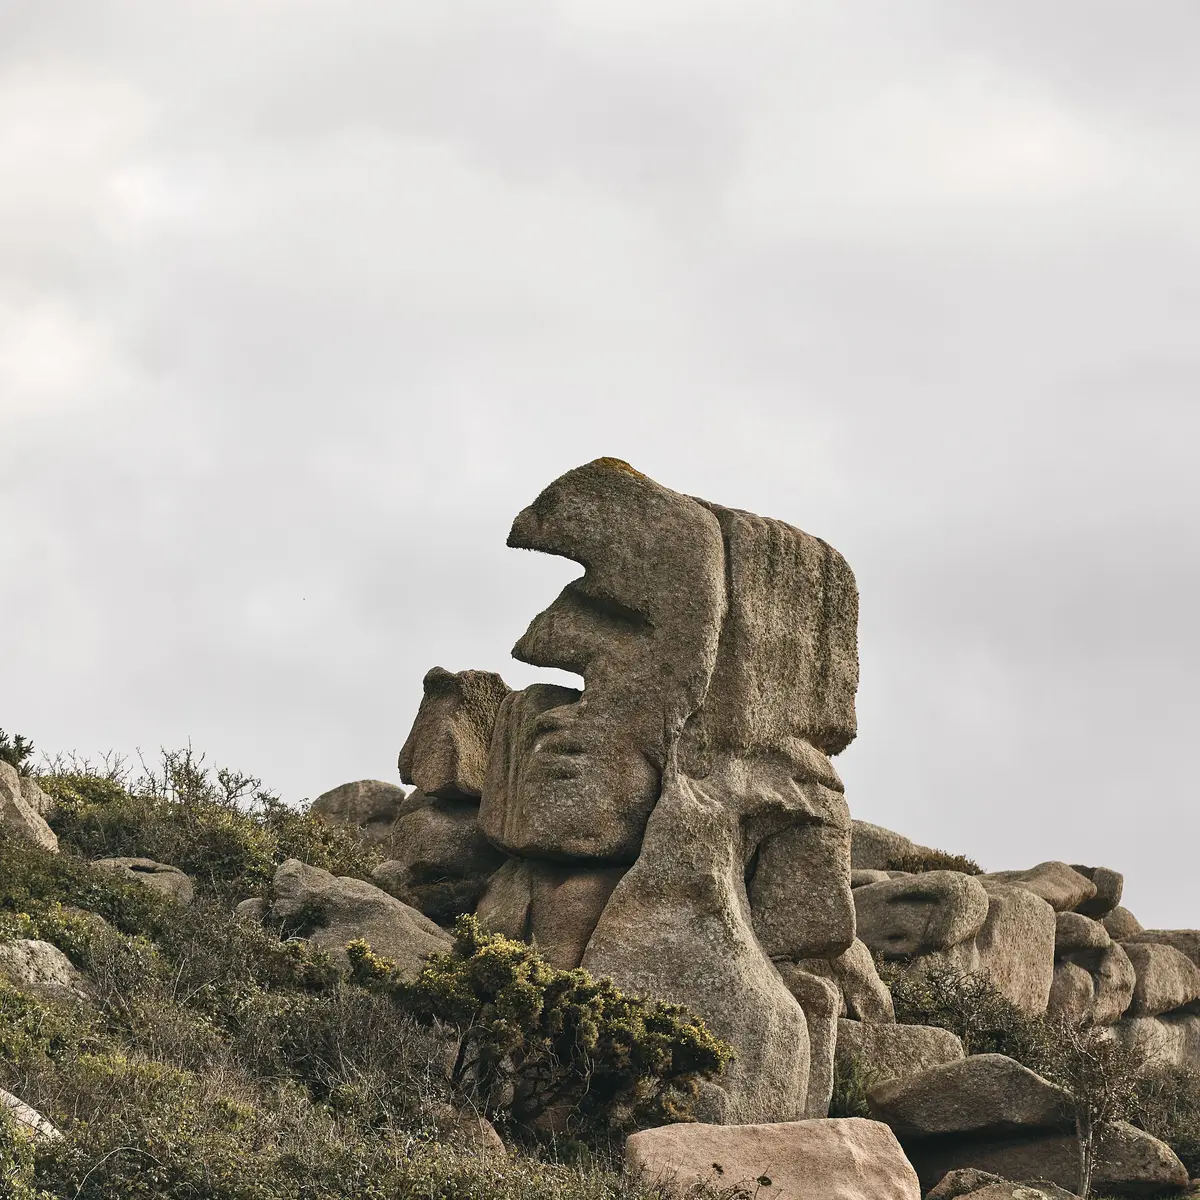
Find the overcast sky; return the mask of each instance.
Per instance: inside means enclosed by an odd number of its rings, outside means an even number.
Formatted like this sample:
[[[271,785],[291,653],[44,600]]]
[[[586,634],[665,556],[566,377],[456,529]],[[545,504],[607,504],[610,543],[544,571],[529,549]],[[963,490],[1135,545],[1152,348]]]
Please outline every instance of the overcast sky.
[[[831,541],[853,564],[861,590],[859,739],[839,760],[854,814],[1002,869],[1058,858],[1124,870],[1128,905],[1149,925],[1199,926],[1197,749],[1200,744],[1200,6],[1193,0],[878,0],[477,0],[204,0],[1,0],[0,52],[0,725],[50,751],[153,750],[191,740],[217,761],[255,772],[295,802],[355,777],[392,778],[428,666],[492,668],[519,686],[541,675],[510,660],[511,645],[577,567],[503,546],[511,518],[554,476],[599,455],[621,456],[669,487],[786,520]]]

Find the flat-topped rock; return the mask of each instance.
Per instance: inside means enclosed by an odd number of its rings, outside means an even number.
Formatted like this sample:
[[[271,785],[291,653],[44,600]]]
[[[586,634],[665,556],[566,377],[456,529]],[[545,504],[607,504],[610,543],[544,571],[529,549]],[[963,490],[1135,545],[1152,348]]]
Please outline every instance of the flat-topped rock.
[[[993,872],[977,877],[984,883],[990,880],[1009,883],[1026,889],[1041,897],[1057,911],[1074,910],[1097,894],[1097,885],[1065,863],[1051,860],[1041,863],[1026,870]]]
[[[1054,956],[1062,957],[1074,951],[1106,949],[1113,941],[1106,929],[1096,920],[1072,911],[1057,913],[1054,947]]]
[[[1139,927],[1137,930],[1118,939],[1124,941],[1137,943],[1141,942],[1168,945],[1186,956],[1194,964],[1200,968],[1200,930],[1163,930],[1159,929],[1145,930]]]
[[[1200,969],[1186,956],[1172,945],[1154,942],[1125,942],[1123,948],[1134,968],[1136,979],[1131,1002],[1127,1010],[1130,1016],[1154,1016],[1188,1005],[1200,998]]]
[[[980,969],[986,973],[1002,995],[1026,1015],[1038,1016],[1046,1012],[1053,976],[1056,929],[1054,910],[1040,897],[1020,887],[977,876],[984,881],[981,885],[988,897],[988,914],[975,939]]]
[[[852,891],[857,920],[857,935],[872,951],[881,953],[888,958],[901,958],[948,950],[975,937],[986,921],[989,909],[988,895],[976,878],[950,871],[935,871],[863,886]]]

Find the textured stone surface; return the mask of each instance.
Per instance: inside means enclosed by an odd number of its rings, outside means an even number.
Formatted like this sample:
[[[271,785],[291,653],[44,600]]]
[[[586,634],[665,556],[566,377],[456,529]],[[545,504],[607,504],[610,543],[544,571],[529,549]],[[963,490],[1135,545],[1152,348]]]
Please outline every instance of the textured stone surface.
[[[1088,962],[1093,979],[1095,998],[1091,1017],[1096,1024],[1106,1025],[1115,1022],[1128,1010],[1133,999],[1136,977],[1133,965],[1122,945],[1113,944],[1093,955],[1076,955],[1077,960]]]
[[[887,871],[891,861],[906,855],[936,853],[932,848],[919,845],[904,835],[874,824],[857,819],[852,822],[852,867],[856,870],[874,870]]]
[[[895,1016],[891,993],[879,977],[870,949],[857,938],[844,953],[832,959],[804,959],[797,964],[807,972],[832,980],[839,989],[842,997],[841,1015],[857,1020],[877,1022],[894,1022]]]
[[[680,1197],[697,1185],[708,1185],[721,1190],[743,1185],[748,1195],[786,1200],[921,1200],[917,1177],[891,1131],[884,1125],[858,1117],[759,1125],[717,1126],[698,1124],[675,1124],[633,1134],[626,1143],[627,1169],[647,1183],[661,1182],[667,1194]]]
[[[393,824],[406,803],[407,795],[403,788],[378,780],[360,780],[343,784],[318,796],[310,807],[311,815],[318,816],[330,823],[358,829],[368,839],[379,842],[389,837]]]
[[[476,912],[488,929],[508,937],[535,943],[548,962],[565,970],[579,966],[601,913],[626,868],[529,860],[509,859],[490,881]]]
[[[1058,1133],[1025,1138],[1003,1137],[981,1138],[940,1138],[906,1143],[905,1151],[920,1176],[922,1187],[930,1188],[952,1170],[969,1167],[985,1170],[1011,1180],[1048,1180],[1069,1191],[1078,1189],[1078,1149],[1074,1133]],[[1187,1171],[1168,1146],[1146,1133],[1119,1122],[1106,1139],[1100,1152],[1093,1177],[1093,1194],[1098,1196],[1121,1195],[1147,1195],[1179,1188],[1187,1184]]]
[[[1142,942],[1126,942],[1123,947],[1133,966],[1136,978],[1131,1002],[1127,1010],[1130,1016],[1155,1016],[1189,1004],[1200,998],[1200,968],[1173,946],[1160,943]]]
[[[986,971],[1000,992],[1026,1015],[1036,1016],[1046,1012],[1052,983],[1055,936],[1055,912],[1043,899],[1024,889],[992,880],[982,884],[988,897],[988,914],[975,940],[980,969]]]
[[[407,981],[416,980],[428,955],[449,950],[452,938],[423,914],[363,880],[334,876],[329,872],[291,858],[279,866],[273,878],[271,915],[277,920],[319,913],[324,924],[309,935],[310,941],[340,957],[348,941],[364,938],[376,953],[393,960]]]
[[[1003,1179],[995,1174],[973,1168],[964,1168],[947,1173],[927,1195],[925,1200],[955,1200],[959,1197],[970,1196],[975,1200],[1079,1200],[1074,1194],[1049,1181],[1032,1181],[1017,1183]]]
[[[805,972],[791,964],[779,964],[781,976],[804,1012],[809,1035],[810,1057],[808,1090],[804,1113],[805,1118],[827,1117],[833,1089],[834,1064],[841,999],[840,991],[831,981]]]
[[[1124,907],[1119,905],[1101,919],[1102,924],[1113,939],[1119,941],[1124,941],[1143,931],[1143,927],[1134,914]]]
[[[427,795],[445,798],[480,796],[484,785],[490,745],[500,705],[510,689],[500,676],[489,671],[470,670],[453,673],[441,667],[432,667],[423,679],[423,697],[411,731],[399,755],[398,766],[402,782],[413,784]]]
[[[1073,1126],[1073,1107],[1069,1094],[1009,1057],[997,1054],[982,1054],[928,1069],[917,1075],[886,1082],[869,1090],[867,1099],[872,1115],[888,1124],[904,1141],[950,1134],[992,1134],[1060,1129]]]
[[[145,858],[133,857],[114,857],[94,860],[92,865],[108,870],[160,892],[181,904],[190,904],[194,897],[194,887],[191,878],[177,867]]]
[[[1123,874],[1106,867],[1094,867],[1072,864],[1072,869],[1092,881],[1096,888],[1095,894],[1078,905],[1077,912],[1096,919],[1102,918],[1118,906],[1123,894]]]
[[[26,803],[40,816],[48,821],[52,818],[55,806],[53,798],[45,792],[32,776],[20,776],[20,784],[21,794]]]
[[[965,1054],[960,1039],[950,1031],[935,1027],[895,1024],[882,1024],[843,1019],[838,1022],[836,1057],[847,1071],[855,1060],[872,1087],[889,1080],[910,1078],[934,1067],[962,1060]]]
[[[1130,934],[1117,939],[1135,943],[1150,943],[1170,946],[1182,953],[1194,964],[1200,967],[1200,930],[1143,930],[1139,929]]]
[[[1005,882],[1027,889],[1045,900],[1057,911],[1073,910],[1097,895],[1097,887],[1092,881],[1063,862],[1057,861],[1046,861],[1026,870],[994,872],[978,877],[984,883],[990,881]]]
[[[86,986],[83,977],[61,950],[49,943],[36,939],[19,939],[0,944],[0,971],[20,987],[44,988],[81,997],[86,996]]]
[[[1055,956],[1062,957],[1075,951],[1106,949],[1112,942],[1111,937],[1100,922],[1075,912],[1059,912],[1056,916],[1054,951]]]
[[[922,955],[950,949],[974,938],[983,926],[989,911],[988,894],[975,878],[954,872],[935,871],[860,887],[852,892],[857,918],[857,935],[871,950],[892,958]]]
[[[27,799],[20,774],[9,763],[0,761],[0,837],[11,838],[29,843],[50,850],[58,850],[57,837],[34,805]]]
[[[0,1106],[19,1131],[36,1143],[49,1144],[61,1140],[63,1135],[47,1118],[9,1092],[0,1088]]]
[[[420,806],[399,817],[392,826],[387,845],[393,857],[376,868],[371,877],[379,887],[441,924],[451,923],[458,914],[472,911],[487,887],[489,878],[507,859],[491,844],[478,827],[478,804],[468,799],[441,799],[428,796]]]
[[[1086,968],[1065,960],[1054,964],[1053,981],[1048,1003],[1048,1015],[1074,1026],[1080,1026],[1091,1019],[1095,1001],[1095,984],[1091,974]]]
[[[852,889],[879,882],[887,882],[891,877],[888,871],[881,870],[856,869],[851,871],[850,882]]]

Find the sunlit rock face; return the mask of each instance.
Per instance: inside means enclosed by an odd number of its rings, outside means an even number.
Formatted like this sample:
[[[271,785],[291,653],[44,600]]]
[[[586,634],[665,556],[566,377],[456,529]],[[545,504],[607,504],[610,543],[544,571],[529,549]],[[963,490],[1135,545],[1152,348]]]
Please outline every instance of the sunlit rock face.
[[[508,544],[573,559],[585,569],[533,622],[513,650],[518,660],[580,674],[584,690],[541,684],[505,696],[497,714],[479,812],[480,827],[496,846],[529,864],[554,861],[554,886],[572,904],[514,902],[515,883],[551,878],[532,866],[497,873],[478,910],[510,925],[519,907],[525,935],[627,989],[689,1005],[736,1048],[736,1065],[702,1098],[701,1118],[727,1122],[792,1120],[805,1114],[810,1046],[804,1014],[771,960],[836,958],[852,945],[856,928],[850,889],[850,824],[841,782],[829,760],[855,737],[857,592],[843,557],[824,542],[786,524],[674,493],[616,459],[599,459],[554,480],[514,521]],[[581,887],[564,889],[574,869]]]

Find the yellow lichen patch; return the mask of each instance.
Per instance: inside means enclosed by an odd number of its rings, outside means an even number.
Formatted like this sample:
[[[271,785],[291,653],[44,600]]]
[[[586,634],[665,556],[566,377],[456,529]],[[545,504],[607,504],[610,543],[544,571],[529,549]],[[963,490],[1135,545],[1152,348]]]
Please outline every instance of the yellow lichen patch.
[[[618,458],[605,456],[594,460],[587,465],[622,471],[639,478],[647,478],[644,474],[634,468],[627,462]]]

